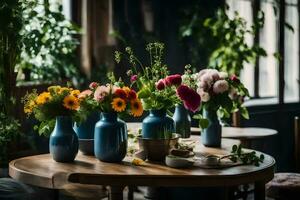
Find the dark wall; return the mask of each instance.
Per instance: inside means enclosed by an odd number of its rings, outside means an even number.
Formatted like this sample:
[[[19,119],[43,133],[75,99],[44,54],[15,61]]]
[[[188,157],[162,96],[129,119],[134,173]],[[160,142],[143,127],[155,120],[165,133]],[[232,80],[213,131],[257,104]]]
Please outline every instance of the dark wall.
[[[294,116],[300,116],[300,103],[294,103],[292,104],[286,104],[282,106],[274,105],[256,106],[248,107],[250,114],[250,120],[242,120],[242,127],[262,127],[274,129],[278,131],[278,135],[262,140],[258,141],[254,141],[252,148],[259,150],[271,155],[275,158],[277,167],[277,171],[294,171],[295,166],[294,159]]]

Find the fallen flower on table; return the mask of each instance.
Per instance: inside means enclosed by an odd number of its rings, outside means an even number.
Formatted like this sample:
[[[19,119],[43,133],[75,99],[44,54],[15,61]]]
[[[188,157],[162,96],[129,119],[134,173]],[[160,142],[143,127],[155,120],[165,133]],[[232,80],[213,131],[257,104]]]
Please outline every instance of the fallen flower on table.
[[[139,158],[133,158],[132,163],[134,165],[139,166],[143,166],[145,162],[141,159]]]

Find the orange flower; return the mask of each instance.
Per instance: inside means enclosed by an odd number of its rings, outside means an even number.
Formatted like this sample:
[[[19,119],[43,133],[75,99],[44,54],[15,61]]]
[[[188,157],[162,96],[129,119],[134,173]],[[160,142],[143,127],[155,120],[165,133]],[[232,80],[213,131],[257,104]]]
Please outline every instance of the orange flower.
[[[69,95],[65,97],[63,101],[63,106],[68,109],[71,110],[77,110],[79,108],[80,104],[78,98],[76,98],[76,97],[72,95]]]
[[[134,117],[138,117],[142,115],[143,113],[143,107],[141,102],[140,99],[135,99],[130,102],[130,107],[131,109],[130,114],[134,116]]]
[[[125,110],[126,108],[126,103],[122,98],[116,97],[118,98],[114,98],[111,104],[112,104],[112,108],[117,112],[121,112]]]
[[[42,93],[37,97],[36,102],[38,105],[44,104],[45,103],[49,101],[52,97],[50,93],[48,92],[44,92]]]

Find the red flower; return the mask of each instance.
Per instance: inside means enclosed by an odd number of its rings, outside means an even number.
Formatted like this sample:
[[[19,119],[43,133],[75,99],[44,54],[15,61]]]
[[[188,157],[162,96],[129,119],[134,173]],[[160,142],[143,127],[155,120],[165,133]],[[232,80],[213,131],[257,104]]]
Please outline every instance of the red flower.
[[[233,82],[240,83],[240,82],[239,78],[235,75],[232,75],[230,78]]]
[[[166,77],[165,80],[166,85],[169,86],[173,85],[178,86],[182,83],[182,80],[181,75],[177,74],[173,75],[171,75]]]
[[[135,91],[131,89],[128,94],[128,98],[131,100],[133,100],[137,98],[137,95]]]
[[[182,100],[185,107],[187,109],[193,112],[196,112],[199,108],[201,104],[201,98],[199,94],[197,92],[185,85],[180,85],[177,89],[177,94],[181,100]]]
[[[159,81],[155,83],[157,89],[159,90],[163,90],[165,87],[165,81],[162,79],[159,80]]]
[[[113,94],[116,96],[122,99],[126,99],[127,97],[127,96],[126,92],[122,89],[116,89],[115,93]]]
[[[92,82],[91,84],[90,82],[89,88],[91,89],[95,89],[98,85],[98,83],[96,82]]]

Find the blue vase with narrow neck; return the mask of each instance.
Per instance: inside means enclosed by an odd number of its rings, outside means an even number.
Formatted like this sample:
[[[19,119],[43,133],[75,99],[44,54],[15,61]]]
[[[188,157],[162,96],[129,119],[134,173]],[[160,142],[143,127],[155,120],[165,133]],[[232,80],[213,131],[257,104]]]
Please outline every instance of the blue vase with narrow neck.
[[[190,115],[188,111],[184,106],[179,104],[180,105],[176,105],[175,111],[173,116],[175,132],[181,135],[182,138],[189,138],[191,133],[191,119]]]
[[[221,145],[221,127],[217,114],[217,112],[212,110],[208,110],[204,109],[203,112],[203,117],[207,119],[209,122],[208,127],[202,130],[201,135],[201,140],[203,145],[209,147],[220,147]]]
[[[100,114],[98,111],[94,112],[93,112],[87,116],[86,120],[79,124],[77,123],[74,124],[74,129],[79,139],[94,139],[94,133],[95,125],[100,119]]]
[[[126,155],[127,151],[127,145],[128,141],[127,132],[127,128],[126,123],[118,118],[117,113],[113,112],[109,113],[101,113],[101,119],[96,123],[94,137],[94,152],[96,157],[100,160],[105,162],[109,162],[113,163],[122,161]]]
[[[56,122],[55,127],[53,131],[50,136],[49,145],[49,147],[50,153],[55,161],[60,162],[73,162],[78,152],[78,138],[73,128],[72,118],[69,116],[59,116],[57,117],[56,118]]]
[[[166,139],[171,137],[172,133],[174,133],[174,122],[172,118],[168,116],[165,109],[162,109],[158,110],[150,110],[150,114],[143,120],[142,125],[142,136],[143,138],[154,139]]]

